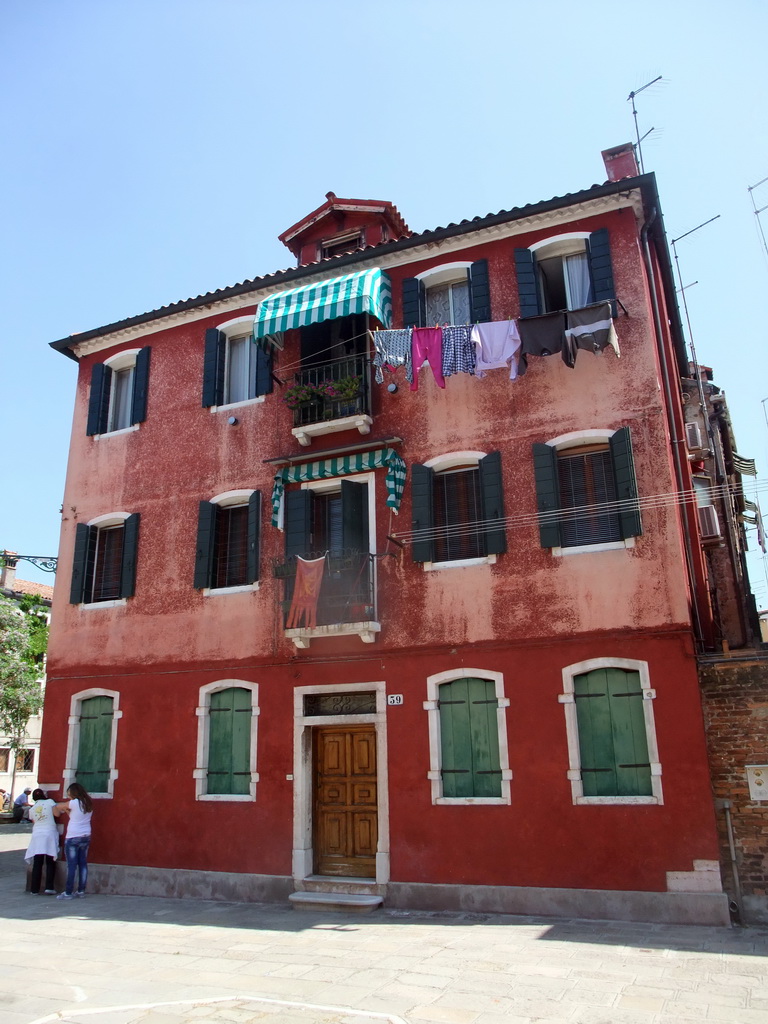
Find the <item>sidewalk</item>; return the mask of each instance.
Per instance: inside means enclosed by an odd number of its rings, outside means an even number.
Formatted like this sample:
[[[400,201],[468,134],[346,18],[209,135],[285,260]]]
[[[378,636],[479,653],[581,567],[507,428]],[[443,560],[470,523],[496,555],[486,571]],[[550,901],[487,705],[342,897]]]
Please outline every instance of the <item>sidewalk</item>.
[[[0,829],[0,1019],[5,1024],[59,1021],[75,1024],[392,1024],[663,1024],[698,1021],[704,1024],[766,1024],[768,1017],[768,929],[725,929],[449,913],[381,911],[369,916],[302,913],[283,906],[99,896],[69,902],[25,894],[23,854],[30,828],[5,824]]]

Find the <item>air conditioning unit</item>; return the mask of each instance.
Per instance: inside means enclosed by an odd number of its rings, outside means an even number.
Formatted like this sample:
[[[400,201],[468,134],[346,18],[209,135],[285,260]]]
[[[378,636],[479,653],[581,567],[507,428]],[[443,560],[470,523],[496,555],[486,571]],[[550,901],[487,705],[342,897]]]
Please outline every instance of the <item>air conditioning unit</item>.
[[[689,450],[697,450],[703,447],[700,428],[698,424],[694,422],[687,422],[685,426],[686,443]]]
[[[700,531],[702,539],[713,539],[720,538],[721,534],[716,510],[713,505],[707,505],[698,507],[698,515]]]

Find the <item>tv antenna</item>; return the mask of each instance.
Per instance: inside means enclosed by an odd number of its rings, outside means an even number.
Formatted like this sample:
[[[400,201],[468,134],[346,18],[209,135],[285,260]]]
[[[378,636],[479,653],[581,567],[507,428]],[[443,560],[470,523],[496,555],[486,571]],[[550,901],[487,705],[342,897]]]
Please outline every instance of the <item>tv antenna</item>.
[[[753,194],[754,190],[768,181],[768,177],[764,177],[763,179],[752,186],[747,187],[749,192],[753,207],[763,248],[768,257],[768,245],[760,217],[761,213],[768,209],[768,204],[758,208]]]
[[[631,91],[627,98],[632,104],[632,113],[634,120],[637,141],[636,146],[641,173],[644,173],[644,168],[641,145],[643,140],[649,136],[655,129],[653,127],[641,137],[639,131],[636,105],[635,104],[635,97],[645,90],[663,79],[660,74],[656,78],[642,86],[639,89]]]

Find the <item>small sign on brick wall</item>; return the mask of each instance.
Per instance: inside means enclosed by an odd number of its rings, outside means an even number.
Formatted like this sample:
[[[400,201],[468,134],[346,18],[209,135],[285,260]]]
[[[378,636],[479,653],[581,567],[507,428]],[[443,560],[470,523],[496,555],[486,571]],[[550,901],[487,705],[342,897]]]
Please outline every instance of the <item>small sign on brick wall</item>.
[[[768,765],[747,765],[746,770],[750,799],[760,801],[768,801]]]

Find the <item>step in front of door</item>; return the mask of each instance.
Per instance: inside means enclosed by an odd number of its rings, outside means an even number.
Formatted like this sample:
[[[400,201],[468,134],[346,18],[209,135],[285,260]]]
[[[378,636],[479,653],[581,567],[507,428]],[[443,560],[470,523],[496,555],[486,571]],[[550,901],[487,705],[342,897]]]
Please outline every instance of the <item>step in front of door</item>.
[[[383,901],[381,896],[346,892],[322,892],[298,891],[289,895],[289,899],[294,909],[299,910],[340,912],[349,913],[370,913],[379,908]]]
[[[297,891],[305,891],[325,894],[344,893],[384,897],[386,893],[386,885],[377,883],[372,879],[338,876],[310,875],[295,883]]]

